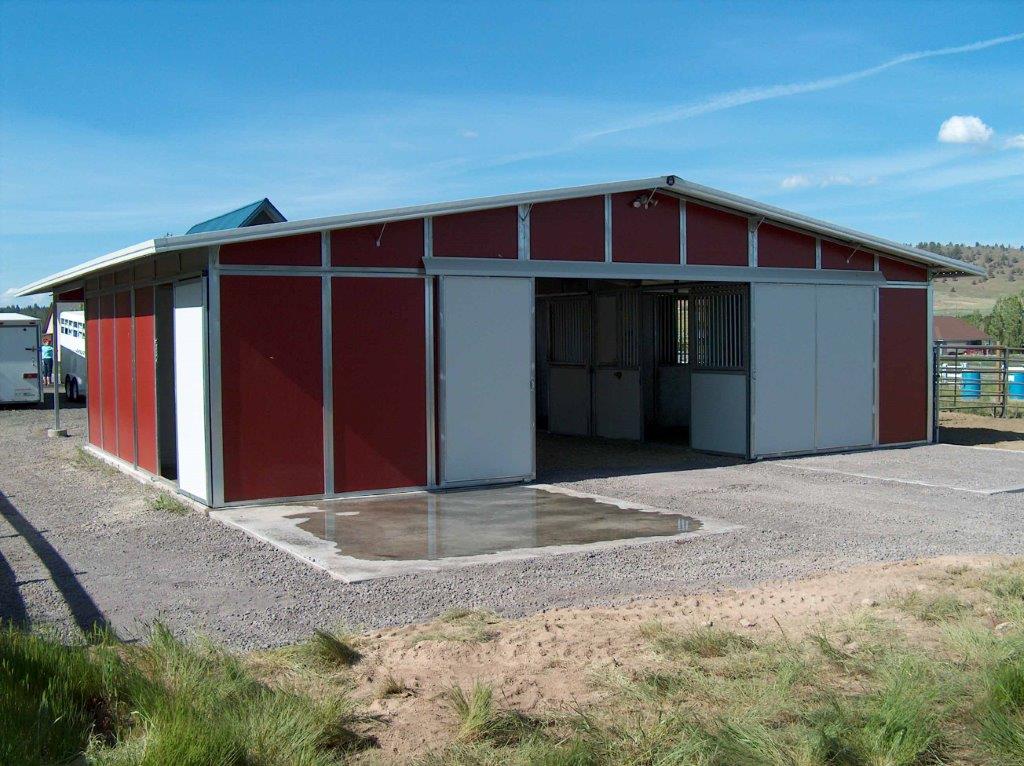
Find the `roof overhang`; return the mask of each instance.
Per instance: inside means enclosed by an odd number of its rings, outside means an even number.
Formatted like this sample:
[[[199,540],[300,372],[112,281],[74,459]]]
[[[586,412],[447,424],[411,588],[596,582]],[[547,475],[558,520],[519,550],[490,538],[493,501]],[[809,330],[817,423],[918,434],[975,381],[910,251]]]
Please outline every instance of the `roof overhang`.
[[[833,224],[681,179],[677,176],[669,175],[643,179],[479,198],[245,227],[237,229],[156,238],[113,252],[24,286],[15,293],[21,297],[50,291],[95,273],[108,270],[151,255],[258,239],[280,237],[319,231],[502,207],[633,191],[654,191],[727,208],[844,243],[862,246],[876,252],[926,266],[939,276],[986,275],[986,270],[982,267]]]

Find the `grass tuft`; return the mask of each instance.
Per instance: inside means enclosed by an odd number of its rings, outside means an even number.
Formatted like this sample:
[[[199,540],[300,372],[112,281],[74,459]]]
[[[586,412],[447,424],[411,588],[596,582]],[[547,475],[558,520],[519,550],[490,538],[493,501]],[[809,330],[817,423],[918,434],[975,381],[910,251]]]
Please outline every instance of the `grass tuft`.
[[[749,639],[734,632],[716,628],[699,628],[686,632],[673,631],[658,623],[649,623],[641,628],[641,634],[650,641],[656,651],[668,657],[693,656],[703,658],[722,657],[736,651],[746,650],[754,647],[754,642]]]
[[[169,494],[162,492],[153,496],[149,499],[147,504],[149,509],[156,512],[169,513],[173,515],[183,516],[189,513],[190,509],[186,504]]]
[[[894,606],[916,618],[924,622],[934,624],[959,619],[971,611],[970,606],[962,602],[955,596],[947,593],[927,594],[917,591],[912,591],[895,596],[893,600]]]
[[[483,610],[455,609],[447,612],[424,630],[414,635],[412,642],[414,644],[425,641],[434,641],[472,643],[482,643],[495,639],[499,634],[495,627],[500,621],[493,612]]]
[[[1008,765],[1024,763],[1024,653],[1018,652],[1012,656],[990,666],[983,675],[984,693],[974,713],[980,729],[980,739],[995,763]]]
[[[486,742],[492,745],[505,746],[517,743],[529,734],[538,730],[538,722],[518,712],[499,708],[494,701],[493,686],[476,681],[468,693],[459,686],[453,686],[446,692],[446,699],[460,721],[457,738],[461,742]]]

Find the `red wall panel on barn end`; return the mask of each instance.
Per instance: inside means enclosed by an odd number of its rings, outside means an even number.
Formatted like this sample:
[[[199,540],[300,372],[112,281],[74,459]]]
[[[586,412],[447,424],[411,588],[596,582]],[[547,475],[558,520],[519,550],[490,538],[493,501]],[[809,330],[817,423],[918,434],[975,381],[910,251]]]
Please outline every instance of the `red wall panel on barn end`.
[[[154,474],[158,473],[157,454],[155,343],[154,287],[135,289],[135,319],[134,332],[136,403],[137,454],[137,462],[140,467]]]
[[[518,259],[518,207],[505,207],[436,217],[432,221],[433,233],[433,255],[437,257],[479,257],[513,259]]]
[[[926,282],[928,278],[927,268],[906,263],[892,259],[880,256],[879,258],[880,268],[886,281],[903,281]]]
[[[656,204],[646,208],[632,206],[639,196],[646,196],[649,192],[629,192],[611,195],[612,229],[612,260],[616,262],[643,263],[665,263],[678,264],[680,260],[680,234],[679,203],[676,198],[663,195],[655,195]]]
[[[605,253],[604,197],[598,196],[534,204],[530,209],[530,260],[587,261],[603,261]]]
[[[100,307],[100,349],[99,376],[101,392],[100,398],[102,429],[102,449],[111,454],[117,455],[117,416],[115,394],[116,369],[115,367],[114,294],[108,294],[99,297]]]
[[[791,230],[763,223],[757,229],[757,260],[758,266],[768,267],[801,268],[814,269],[816,264],[816,238]]]
[[[99,298],[93,297],[85,300],[86,337],[87,385],[88,438],[91,444],[102,448],[102,388],[100,338]]]
[[[224,275],[220,278],[222,413],[224,492],[226,502],[319,494],[324,492],[323,437],[323,372],[321,314],[321,281],[319,277],[244,276]]]
[[[886,444],[926,440],[928,432],[927,414],[928,322],[927,290],[921,289],[884,288],[879,290],[879,441]]]
[[[331,231],[331,263],[335,266],[355,266],[409,268],[421,268],[424,251],[424,219],[415,219]]]
[[[710,265],[747,266],[749,262],[749,222],[747,217],[692,203],[686,203],[686,260],[688,265]]]
[[[417,278],[336,278],[332,280],[333,408],[335,491],[339,492],[425,485],[427,480],[426,413],[425,281]]]
[[[874,271],[874,253],[849,247],[822,239],[821,248],[821,265],[823,269],[855,270]]]
[[[134,396],[132,352],[133,348],[132,325],[132,297],[130,292],[119,292],[115,294],[116,398],[117,440],[117,455],[128,462],[135,463],[135,449]]]
[[[296,266],[320,266],[322,261],[322,249],[320,232],[306,234],[241,242],[222,245],[219,252],[219,263],[229,265],[273,265]]]

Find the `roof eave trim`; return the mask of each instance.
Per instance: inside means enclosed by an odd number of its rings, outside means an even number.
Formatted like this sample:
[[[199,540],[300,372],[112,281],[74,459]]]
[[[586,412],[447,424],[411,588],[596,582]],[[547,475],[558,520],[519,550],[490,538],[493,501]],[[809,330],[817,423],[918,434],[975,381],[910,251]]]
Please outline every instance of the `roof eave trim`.
[[[19,298],[51,291],[58,287],[99,270],[119,265],[145,256],[154,254],[159,251],[156,240],[149,240],[109,253],[67,270],[49,276],[18,289],[15,294]]]

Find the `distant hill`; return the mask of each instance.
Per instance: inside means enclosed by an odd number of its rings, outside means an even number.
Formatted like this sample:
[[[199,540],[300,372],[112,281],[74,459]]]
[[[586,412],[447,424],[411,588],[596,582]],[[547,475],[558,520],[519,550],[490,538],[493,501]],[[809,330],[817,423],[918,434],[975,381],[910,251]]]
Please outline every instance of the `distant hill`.
[[[961,314],[973,311],[989,312],[998,298],[1019,292],[1024,286],[1024,246],[993,245],[922,242],[917,247],[938,254],[982,265],[988,270],[988,277],[968,277],[940,279],[935,282],[934,305],[936,313]]]

